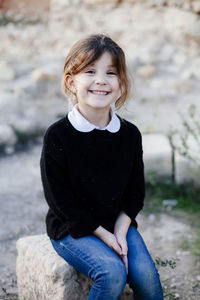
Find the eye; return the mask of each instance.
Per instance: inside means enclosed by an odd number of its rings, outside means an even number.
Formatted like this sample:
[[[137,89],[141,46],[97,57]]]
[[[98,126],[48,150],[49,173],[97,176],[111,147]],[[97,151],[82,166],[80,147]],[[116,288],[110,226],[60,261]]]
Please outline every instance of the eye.
[[[94,71],[92,70],[86,70],[85,73],[90,74],[94,74]]]
[[[110,75],[117,75],[116,72],[112,71],[108,71],[107,74]]]

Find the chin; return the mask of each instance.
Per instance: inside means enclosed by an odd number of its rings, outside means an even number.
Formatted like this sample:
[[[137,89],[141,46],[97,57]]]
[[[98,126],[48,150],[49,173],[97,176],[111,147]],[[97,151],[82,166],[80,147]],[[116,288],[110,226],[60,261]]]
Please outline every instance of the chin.
[[[109,106],[113,103],[109,101],[100,100],[98,101],[92,101],[88,102],[89,105],[97,108],[104,108]]]
[[[91,107],[92,105],[92,107],[97,109],[110,107],[111,104],[110,103],[106,104],[101,103],[103,104],[90,104]]]

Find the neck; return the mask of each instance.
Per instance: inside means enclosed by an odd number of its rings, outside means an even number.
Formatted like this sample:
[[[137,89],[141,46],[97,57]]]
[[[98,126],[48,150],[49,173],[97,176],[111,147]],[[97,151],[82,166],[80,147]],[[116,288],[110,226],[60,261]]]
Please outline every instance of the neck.
[[[85,108],[78,104],[77,110],[78,108],[78,110],[84,117],[86,119],[91,123],[100,128],[103,128],[107,126],[110,121],[111,117],[110,116],[110,106],[105,108],[96,109],[91,107]]]

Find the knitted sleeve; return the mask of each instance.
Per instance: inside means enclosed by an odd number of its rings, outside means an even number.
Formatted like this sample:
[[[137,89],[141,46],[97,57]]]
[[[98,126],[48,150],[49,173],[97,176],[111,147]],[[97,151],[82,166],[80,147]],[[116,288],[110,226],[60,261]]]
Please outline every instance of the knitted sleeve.
[[[135,155],[131,174],[123,197],[122,209],[131,219],[133,221],[143,206],[145,194],[145,188],[144,171],[143,156],[142,143],[142,139],[141,134],[137,128],[136,136],[134,136],[135,153]]]
[[[90,234],[99,226],[98,222],[94,219],[78,200],[74,197],[72,189],[70,187],[70,182],[67,168],[67,164],[66,155],[63,148],[62,144],[56,135],[50,131],[47,131],[44,140],[43,148],[40,163],[41,175],[45,198],[49,206],[53,211],[56,216],[65,224],[68,231],[74,238],[85,236]]]

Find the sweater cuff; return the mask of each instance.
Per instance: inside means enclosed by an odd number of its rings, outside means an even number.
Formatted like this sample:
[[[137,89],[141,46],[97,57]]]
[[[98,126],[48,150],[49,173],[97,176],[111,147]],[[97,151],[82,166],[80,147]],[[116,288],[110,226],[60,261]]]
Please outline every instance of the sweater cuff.
[[[68,229],[70,235],[74,238],[78,238],[93,234],[93,232],[101,225],[98,222],[94,221],[91,220],[90,223],[87,219],[87,223],[80,222],[76,222],[76,224],[70,224],[70,225]]]
[[[131,204],[131,206],[127,204],[128,205],[124,204],[122,207],[122,210],[130,217],[133,222],[134,222],[136,217],[141,209],[142,209],[143,205],[142,203],[141,206],[136,208],[133,208]]]

